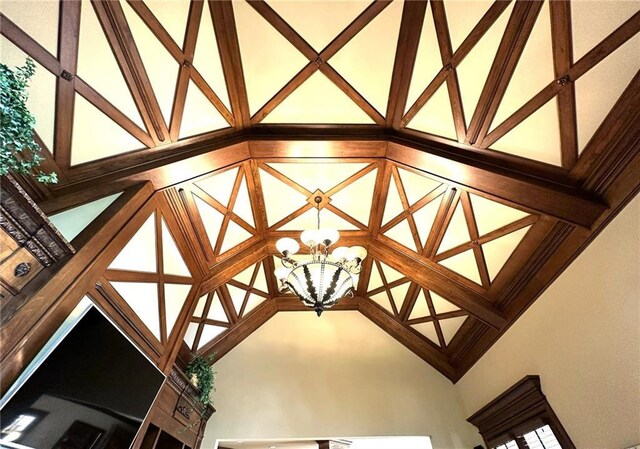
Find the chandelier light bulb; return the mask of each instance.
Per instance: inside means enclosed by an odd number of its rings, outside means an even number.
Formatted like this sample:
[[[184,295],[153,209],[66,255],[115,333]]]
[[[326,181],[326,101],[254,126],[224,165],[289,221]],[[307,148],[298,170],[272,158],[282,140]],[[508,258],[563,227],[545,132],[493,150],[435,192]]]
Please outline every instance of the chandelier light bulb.
[[[339,238],[339,233],[337,230],[328,228],[322,228],[317,231],[317,235],[319,240],[315,243],[322,243],[327,246],[331,245],[336,242]]]
[[[344,246],[340,246],[335,249],[332,253],[332,257],[338,260],[346,259],[346,255],[349,250],[349,248]]]
[[[293,255],[297,253],[299,249],[299,245],[297,241],[291,238],[280,238],[276,243],[276,247],[278,251],[282,254],[286,256]]]
[[[354,260],[358,259],[361,261],[365,259],[367,255],[367,252],[365,248],[361,246],[355,246],[348,249],[346,256],[346,260]]]
[[[308,246],[314,246],[321,242],[319,242],[319,239],[318,230],[304,230],[301,235],[300,238],[303,243]]]

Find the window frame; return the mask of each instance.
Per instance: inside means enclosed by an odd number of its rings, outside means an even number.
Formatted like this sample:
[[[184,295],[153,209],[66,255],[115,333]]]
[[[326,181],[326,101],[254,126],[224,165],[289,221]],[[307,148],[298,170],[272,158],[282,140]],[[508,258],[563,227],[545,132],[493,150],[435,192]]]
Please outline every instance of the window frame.
[[[470,417],[466,420],[477,427],[484,441],[488,448],[493,448],[506,443],[511,440],[515,440],[519,447],[526,447],[522,435],[545,425],[550,427],[563,449],[575,449],[575,446],[554,412],[542,391],[540,377],[536,375],[528,375]]]

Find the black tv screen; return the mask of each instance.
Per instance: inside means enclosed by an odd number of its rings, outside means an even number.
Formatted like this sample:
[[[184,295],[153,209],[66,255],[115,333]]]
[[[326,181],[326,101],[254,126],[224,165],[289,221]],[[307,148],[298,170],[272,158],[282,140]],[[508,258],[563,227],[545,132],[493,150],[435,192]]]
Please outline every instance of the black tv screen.
[[[2,433],[0,439],[0,447],[26,447],[38,449],[125,449],[129,448],[164,379],[163,374],[117,329],[93,306],[78,322],[4,406],[0,412],[2,416]]]

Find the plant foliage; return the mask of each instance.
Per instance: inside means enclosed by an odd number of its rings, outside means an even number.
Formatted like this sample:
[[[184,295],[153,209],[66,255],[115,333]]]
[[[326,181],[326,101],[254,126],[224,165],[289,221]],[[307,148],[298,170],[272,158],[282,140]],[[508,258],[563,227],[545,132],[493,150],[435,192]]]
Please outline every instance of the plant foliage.
[[[211,403],[210,396],[211,392],[215,390],[215,373],[211,366],[213,360],[213,356],[205,357],[199,356],[195,356],[193,360],[186,366],[186,373],[187,377],[196,376],[198,380],[198,387],[200,391],[200,395],[199,400],[206,405]]]
[[[28,94],[27,90],[30,78],[35,74],[35,63],[28,57],[24,66],[18,67],[13,71],[5,64],[0,64],[0,175],[4,176],[11,172],[35,177],[41,183],[57,183],[57,176],[55,172],[48,174],[34,170],[44,159],[40,154],[41,148],[34,139],[34,131],[35,119],[29,111],[27,107]]]

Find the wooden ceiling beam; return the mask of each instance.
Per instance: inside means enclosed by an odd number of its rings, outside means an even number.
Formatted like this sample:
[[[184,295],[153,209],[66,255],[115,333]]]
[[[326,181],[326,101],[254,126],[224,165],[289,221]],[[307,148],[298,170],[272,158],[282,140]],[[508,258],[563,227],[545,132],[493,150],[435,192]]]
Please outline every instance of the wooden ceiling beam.
[[[529,212],[548,215],[574,225],[589,228],[606,209],[606,205],[576,189],[563,187],[522,174],[512,173],[468,161],[469,163],[452,159],[429,152],[411,148],[407,146],[390,142],[388,147],[387,158],[427,172],[441,178],[450,184],[463,186],[466,190],[483,192]]]
[[[0,11],[0,34],[5,37],[25,53],[50,72],[57,77],[61,75],[62,71],[60,63],[52,54],[19,27]]]
[[[369,252],[372,257],[383,262],[398,271],[406,275],[409,279],[430,290],[446,298],[455,305],[467,311],[483,322],[494,328],[499,329],[506,324],[506,319],[491,303],[487,298],[468,288],[449,279],[439,267],[434,263],[425,258],[403,252],[377,239],[373,239],[369,246]]]

